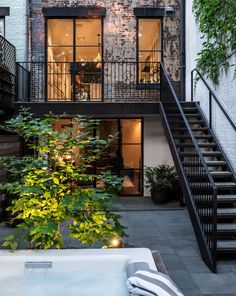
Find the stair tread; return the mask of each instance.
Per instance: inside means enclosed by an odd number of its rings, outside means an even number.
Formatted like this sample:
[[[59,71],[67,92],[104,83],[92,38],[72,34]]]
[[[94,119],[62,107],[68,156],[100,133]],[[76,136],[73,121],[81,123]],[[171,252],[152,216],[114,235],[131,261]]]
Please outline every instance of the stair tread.
[[[203,156],[213,156],[211,157],[216,156],[220,156],[223,154],[219,151],[205,151],[207,152],[202,151]],[[184,156],[190,156],[194,153],[188,152],[182,152],[181,154]]]
[[[222,166],[228,164],[224,161],[206,161],[206,164],[209,166]],[[183,164],[186,166],[197,166],[200,164],[196,163],[195,163],[187,161],[183,161]]]
[[[210,135],[194,135],[195,138],[197,138],[206,139],[204,138],[209,139],[213,137]],[[173,137],[178,139],[179,138],[183,139],[186,138],[190,138],[190,135],[173,135],[175,136]]]
[[[219,187],[236,187],[236,183],[234,182],[215,182],[216,186]]]
[[[227,176],[225,175],[230,176],[233,174],[231,172],[227,171],[210,171],[211,175],[216,176]]]
[[[218,145],[215,143],[199,143],[197,144],[201,147],[215,147]],[[180,146],[193,147],[193,144],[191,143],[176,143],[177,146]]]
[[[223,231],[221,232],[226,231],[236,231],[236,223],[218,223],[217,226],[217,230],[219,231]]]
[[[236,215],[236,208],[218,208],[217,211],[217,215],[232,215],[230,214]]]
[[[231,202],[236,201],[236,195],[231,194],[233,195],[227,194],[229,195],[226,194],[224,195],[217,195],[217,200],[220,201],[224,201],[222,202],[227,201],[233,201]]]
[[[217,250],[225,250],[229,249],[230,250],[234,250],[236,253],[236,240],[217,240]]]

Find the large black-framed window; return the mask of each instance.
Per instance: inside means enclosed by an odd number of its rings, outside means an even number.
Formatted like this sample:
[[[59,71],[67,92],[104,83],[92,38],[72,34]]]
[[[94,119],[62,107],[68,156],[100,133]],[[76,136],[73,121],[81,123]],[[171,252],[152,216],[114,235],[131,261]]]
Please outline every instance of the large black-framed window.
[[[58,18],[46,18],[46,27],[47,31],[46,40],[47,64],[47,94],[48,100],[62,100],[85,101],[97,101],[101,100],[102,82],[101,76],[102,54],[103,51],[102,46],[102,18],[66,18],[62,17]]]
[[[116,135],[115,139],[114,139],[105,151],[96,162],[94,166],[94,173],[100,174],[108,170],[117,175],[123,178],[123,188],[119,195],[128,196],[134,195],[135,196],[143,194],[143,119],[139,118],[111,118],[107,119],[101,119],[98,125],[95,127],[93,135],[99,136],[102,139],[107,139],[111,135]],[[72,118],[64,118],[66,119],[61,119],[54,124],[54,129],[59,132],[66,128],[72,124]],[[94,184],[90,184],[102,189],[104,184],[99,180]],[[74,147],[73,153],[79,153],[79,147]],[[76,158],[75,163],[76,165]]]
[[[162,17],[137,17],[137,61],[138,65],[137,74],[137,84],[145,86],[158,86],[160,82],[160,62],[162,58]]]

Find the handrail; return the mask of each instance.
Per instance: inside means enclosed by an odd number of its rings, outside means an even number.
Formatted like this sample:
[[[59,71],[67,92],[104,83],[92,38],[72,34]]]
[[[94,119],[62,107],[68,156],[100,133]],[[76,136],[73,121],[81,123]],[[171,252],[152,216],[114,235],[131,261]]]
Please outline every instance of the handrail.
[[[160,113],[167,135],[173,157],[180,180],[181,186],[185,195],[191,219],[199,247],[203,259],[212,271],[216,273],[217,231],[217,187],[206,163],[199,146],[194,136],[191,128],[176,94],[166,70],[161,62],[161,96]],[[187,137],[190,141],[186,143],[191,148],[188,148],[191,154],[189,159],[192,167],[191,171],[180,161],[181,157],[181,148],[177,151],[176,140],[178,144],[178,137],[174,140],[172,133],[172,129],[168,118],[168,114],[165,110],[168,106],[177,107],[177,111],[175,113],[182,117],[181,120],[185,127]],[[204,210],[207,217],[210,218],[209,223],[203,222]],[[205,207],[199,206],[199,202],[201,203],[202,197]],[[197,181],[198,177],[203,178],[201,181]],[[203,191],[203,182],[205,185],[205,191]],[[164,81],[166,81],[166,85],[164,85]],[[162,96],[166,93],[165,97]],[[209,234],[209,228],[211,231]],[[188,178],[189,171],[190,173]]]
[[[207,88],[209,92],[209,117],[210,129],[212,129],[212,97],[214,98],[217,104],[220,108],[223,113],[235,131],[236,131],[236,125],[229,115],[225,109],[222,104],[217,97],[217,96],[215,93],[206,81],[202,74],[200,73],[198,69],[197,70],[196,68],[191,71],[191,99],[192,103],[194,101],[193,96],[194,98],[193,92],[194,94],[194,80],[193,76],[194,72],[196,72],[203,82]]]
[[[199,155],[205,170],[212,185],[213,189],[217,189],[213,178],[203,156],[198,144],[197,143],[193,134],[191,128],[185,115],[180,104],[176,94],[173,87],[171,83],[168,75],[164,66],[162,62],[160,62],[162,69],[162,70],[165,74],[165,79],[166,77],[169,86],[171,90],[173,96],[183,119],[186,126],[196,149]],[[162,101],[162,98],[161,99]]]

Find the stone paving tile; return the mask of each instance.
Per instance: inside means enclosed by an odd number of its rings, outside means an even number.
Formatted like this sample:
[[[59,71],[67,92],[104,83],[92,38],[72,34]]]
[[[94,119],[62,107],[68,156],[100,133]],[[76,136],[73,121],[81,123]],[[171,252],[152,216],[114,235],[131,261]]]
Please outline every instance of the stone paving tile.
[[[191,274],[194,280],[197,284],[203,294],[203,295],[208,294],[212,294],[216,296],[220,294],[232,294],[236,295],[236,279],[235,274],[231,273],[218,274],[208,273],[193,273]]]

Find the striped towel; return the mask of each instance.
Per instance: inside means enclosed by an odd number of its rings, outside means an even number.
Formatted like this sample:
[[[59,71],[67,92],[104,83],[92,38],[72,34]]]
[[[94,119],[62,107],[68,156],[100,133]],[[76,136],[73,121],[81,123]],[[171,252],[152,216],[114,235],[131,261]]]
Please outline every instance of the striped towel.
[[[172,280],[166,275],[162,273],[155,271],[151,270],[145,271],[147,270],[140,270],[135,273],[135,274],[128,278],[127,283],[128,289],[131,294],[131,295],[148,296],[184,296],[181,291],[180,291]]]

